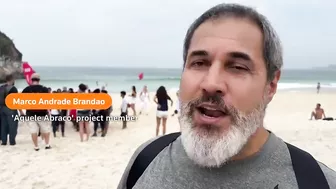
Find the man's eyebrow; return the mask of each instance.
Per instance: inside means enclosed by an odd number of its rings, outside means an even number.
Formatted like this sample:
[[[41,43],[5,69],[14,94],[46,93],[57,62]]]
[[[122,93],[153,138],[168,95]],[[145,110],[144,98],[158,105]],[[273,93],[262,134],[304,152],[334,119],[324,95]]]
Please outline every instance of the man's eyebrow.
[[[233,58],[242,59],[248,61],[252,61],[251,57],[247,54],[240,52],[232,52],[228,53],[229,56]]]
[[[204,50],[194,50],[196,51],[192,51],[189,56],[189,57],[200,56],[208,56],[208,52]]]

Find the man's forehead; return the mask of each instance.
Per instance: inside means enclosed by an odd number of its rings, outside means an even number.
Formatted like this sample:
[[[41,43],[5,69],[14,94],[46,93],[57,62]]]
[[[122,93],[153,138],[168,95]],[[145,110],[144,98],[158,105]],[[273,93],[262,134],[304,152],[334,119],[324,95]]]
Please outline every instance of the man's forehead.
[[[243,53],[250,54],[255,56],[262,55],[262,41],[263,37],[261,31],[255,24],[250,21],[246,19],[230,18],[226,19],[222,19],[207,21],[199,26],[196,30],[191,40],[190,47],[188,53],[189,53],[195,50],[206,50],[210,52],[221,51],[225,52],[236,51],[242,51]]]

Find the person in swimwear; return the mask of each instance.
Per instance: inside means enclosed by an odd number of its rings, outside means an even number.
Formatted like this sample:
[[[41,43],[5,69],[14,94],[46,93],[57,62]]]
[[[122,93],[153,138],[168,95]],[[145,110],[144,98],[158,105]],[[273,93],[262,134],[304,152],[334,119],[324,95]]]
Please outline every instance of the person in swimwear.
[[[150,99],[147,86],[145,85],[139,95],[140,99],[140,110],[139,114],[141,115],[143,112],[147,115],[148,115],[148,111]]]
[[[137,95],[136,88],[135,86],[132,86],[132,92],[130,96],[131,96],[130,102],[129,105],[130,103],[130,108],[131,108],[133,112],[133,116],[136,116],[136,110],[135,106],[137,98],[136,99]]]
[[[165,135],[166,133],[166,124],[169,113],[168,112],[169,107],[168,102],[169,101],[171,102],[171,106],[173,106],[173,101],[168,94],[165,87],[164,86],[160,86],[157,90],[156,94],[154,98],[154,101],[157,105],[156,120],[157,124],[156,129],[156,135],[157,137],[159,133],[161,120],[162,120],[162,135]]]
[[[315,110],[311,113],[311,117],[310,119],[311,121],[313,117],[315,120],[319,120],[323,118],[324,119],[326,118],[325,113],[323,108],[321,108],[321,104],[319,102],[316,106]]]

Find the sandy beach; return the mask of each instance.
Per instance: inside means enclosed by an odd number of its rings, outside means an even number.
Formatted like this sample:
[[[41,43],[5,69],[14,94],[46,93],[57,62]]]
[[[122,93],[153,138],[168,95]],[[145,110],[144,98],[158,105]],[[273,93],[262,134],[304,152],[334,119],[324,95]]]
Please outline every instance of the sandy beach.
[[[134,122],[129,122],[127,130],[122,130],[121,122],[111,122],[109,132],[105,138],[99,136],[81,144],[79,134],[73,130],[70,123],[66,126],[65,138],[61,138],[59,133],[57,138],[50,137],[53,149],[49,150],[42,149],[37,152],[33,150],[33,146],[26,123],[20,123],[16,146],[0,146],[0,188],[23,189],[43,189],[47,188],[54,189],[106,189],[116,188],[130,157],[138,146],[149,139],[155,136],[155,118],[156,108],[155,103],[151,100],[149,115],[142,115]],[[266,113],[265,126],[286,141],[298,146],[314,155],[316,159],[324,163],[331,168],[336,170],[336,121],[309,121],[309,115],[317,103],[321,103],[327,116],[336,117],[336,103],[335,99],[336,93],[322,93],[317,95],[315,91],[309,92],[278,92],[269,106]],[[121,98],[119,94],[111,94],[113,99],[113,110],[112,115],[120,115]],[[167,128],[167,133],[178,131],[179,127],[177,117],[168,117]],[[175,102],[177,97],[173,92],[171,96]],[[171,114],[175,108],[175,103],[170,110]],[[41,147],[45,144],[40,141]]]

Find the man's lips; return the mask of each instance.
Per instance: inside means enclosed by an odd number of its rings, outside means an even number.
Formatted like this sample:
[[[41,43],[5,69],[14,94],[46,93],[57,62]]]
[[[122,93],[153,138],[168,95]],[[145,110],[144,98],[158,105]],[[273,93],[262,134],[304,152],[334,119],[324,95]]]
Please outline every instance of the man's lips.
[[[204,125],[212,125],[220,123],[218,122],[220,121],[228,116],[227,112],[222,108],[214,104],[204,103],[196,107],[196,110],[194,116],[194,120],[197,124]]]
[[[227,115],[227,111],[223,108],[217,105],[209,103],[203,103],[196,107],[196,108],[200,113],[206,115],[206,116],[215,118]]]
[[[201,107],[213,110],[217,110],[225,112],[226,111],[223,107],[216,105],[218,104],[210,103],[202,103],[200,104],[196,107]]]

